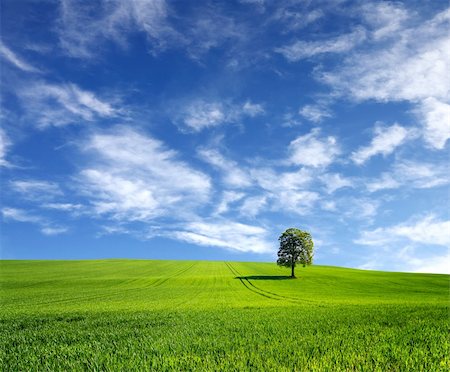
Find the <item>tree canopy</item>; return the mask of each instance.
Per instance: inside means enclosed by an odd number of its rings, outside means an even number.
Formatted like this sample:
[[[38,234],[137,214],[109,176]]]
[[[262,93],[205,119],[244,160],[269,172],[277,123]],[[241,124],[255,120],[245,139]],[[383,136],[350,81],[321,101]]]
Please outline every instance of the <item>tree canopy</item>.
[[[291,277],[295,279],[295,267],[298,263],[304,266],[312,264],[314,244],[310,233],[296,228],[289,228],[284,232],[283,232],[279,238],[280,246],[278,253],[278,257],[277,264],[280,266],[291,267]]]

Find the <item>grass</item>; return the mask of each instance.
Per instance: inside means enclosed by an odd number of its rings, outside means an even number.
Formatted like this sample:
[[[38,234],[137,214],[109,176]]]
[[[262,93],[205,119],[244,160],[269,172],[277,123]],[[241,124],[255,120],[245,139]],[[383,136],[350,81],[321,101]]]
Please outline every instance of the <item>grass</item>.
[[[0,319],[0,362],[2,371],[81,370],[196,370],[200,371],[237,370],[317,371],[330,370],[395,371],[446,371],[450,369],[449,312],[449,275],[391,273],[318,266],[297,269],[298,280],[287,279],[289,270],[267,263],[124,260],[96,260],[92,261],[0,261],[1,306]]]

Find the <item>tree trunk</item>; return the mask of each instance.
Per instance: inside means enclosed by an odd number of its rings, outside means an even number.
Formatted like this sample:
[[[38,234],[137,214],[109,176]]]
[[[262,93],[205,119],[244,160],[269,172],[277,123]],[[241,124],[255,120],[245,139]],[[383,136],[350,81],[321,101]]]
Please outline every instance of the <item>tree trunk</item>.
[[[295,265],[293,264],[292,263],[291,270],[291,278],[295,278],[294,269],[295,269]]]

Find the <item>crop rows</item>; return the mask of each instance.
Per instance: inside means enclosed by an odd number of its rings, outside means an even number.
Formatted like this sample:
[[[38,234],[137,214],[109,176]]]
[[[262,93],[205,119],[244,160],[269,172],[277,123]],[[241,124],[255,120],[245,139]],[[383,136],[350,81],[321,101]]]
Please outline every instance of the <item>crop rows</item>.
[[[448,329],[449,325],[448,276],[371,272],[325,267],[312,267],[298,272],[299,280],[286,278],[287,271],[270,264],[244,263],[154,261],[124,261],[37,262],[2,261],[1,282],[2,309],[0,315],[0,364],[3,371],[40,370],[195,370],[199,371],[236,370],[322,371],[327,370],[406,371],[446,371],[450,369]]]

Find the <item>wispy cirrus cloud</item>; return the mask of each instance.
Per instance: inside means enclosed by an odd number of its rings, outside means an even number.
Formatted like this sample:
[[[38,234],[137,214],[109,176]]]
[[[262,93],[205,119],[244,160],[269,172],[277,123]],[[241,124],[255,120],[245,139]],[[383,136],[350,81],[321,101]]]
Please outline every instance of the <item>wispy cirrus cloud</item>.
[[[412,186],[418,188],[429,188],[450,183],[450,177],[448,171],[448,165],[441,165],[429,163],[407,160],[398,162],[394,166],[394,173],[397,177],[397,179],[410,184]]]
[[[401,186],[401,183],[398,181],[391,175],[387,173],[383,173],[379,178],[371,180],[370,181],[366,183],[366,188],[367,188],[369,192],[374,192],[382,190],[395,189]]]
[[[450,245],[450,221],[439,218],[432,214],[421,216],[415,216],[402,223],[385,227],[381,227],[371,230],[361,231],[359,238],[354,241],[357,244],[364,245],[370,247],[376,247],[376,251],[372,253],[372,258],[361,268],[371,269],[375,269],[393,265],[392,269],[399,269],[420,272],[443,273],[450,273],[449,256],[448,248]]]
[[[31,120],[35,121],[37,126],[44,128],[50,126],[62,126],[85,121],[90,122],[102,118],[110,118],[119,114],[119,111],[113,107],[112,103],[106,101],[98,97],[92,92],[82,89],[75,84],[51,84],[43,82],[38,82],[29,86],[23,87],[19,93],[20,98],[26,114]]]
[[[192,243],[199,245],[219,247],[235,251],[245,252],[266,253],[273,252],[275,247],[269,241],[269,232],[263,227],[250,225],[222,219],[212,221],[207,221],[193,222],[185,224],[181,230],[173,232],[173,236],[177,239]]]
[[[301,168],[295,171],[283,171],[273,168],[264,167],[262,168],[255,168],[250,170],[252,177],[257,185],[263,190],[259,198],[265,198],[260,200],[260,203],[264,203],[260,207],[255,209],[258,213],[262,211],[262,206],[266,206],[267,210],[278,211],[282,210],[286,212],[302,215],[310,213],[316,203],[321,198],[318,192],[308,190],[314,180],[311,170],[305,168]]]
[[[300,115],[310,121],[315,123],[319,123],[323,120],[327,118],[329,118],[333,116],[329,109],[323,105],[317,104],[313,105],[306,105],[300,108],[299,113]]]
[[[6,159],[7,155],[8,152],[12,144],[9,138],[6,134],[4,130],[0,127],[0,167],[7,167],[11,166],[10,162]]]
[[[248,33],[243,30],[244,25],[221,11],[220,4],[197,5],[191,9],[192,13],[187,16],[178,14],[177,5],[165,0],[143,0],[137,1],[103,0],[97,3],[80,3],[73,0],[61,0],[60,15],[57,29],[61,48],[70,56],[78,58],[93,60],[97,58],[101,52],[105,50],[108,42],[115,43],[124,49],[128,48],[129,40],[134,34],[140,34],[146,37],[149,49],[154,54],[167,49],[183,49],[190,58],[196,60],[208,51],[232,40],[237,44],[241,43],[246,40]]]
[[[71,0],[62,0],[60,4],[60,15],[58,31],[60,44],[63,50],[70,56],[78,58],[95,58],[99,51],[103,49],[105,42],[111,41],[123,47],[127,47],[127,39],[129,34],[138,31],[145,33],[155,49],[164,48],[166,42],[172,38],[181,37],[167,24],[168,8],[165,0],[146,0],[125,2],[119,1],[101,1],[97,3],[81,3]]]
[[[365,21],[365,25],[369,31],[369,37],[377,41],[387,38],[391,38],[396,37],[398,31],[403,29],[411,16],[408,11],[402,3],[386,2],[366,2],[357,7],[357,8],[363,19]]]
[[[270,5],[275,4],[276,8],[274,9],[270,19],[275,22],[276,22],[288,32],[300,30],[317,21],[323,18],[326,12],[321,8],[311,9],[307,9],[307,4],[296,3],[285,2],[287,3],[277,2]],[[298,9],[299,6],[306,5],[306,8]]]
[[[445,72],[449,63],[449,55],[447,46],[450,41],[445,25],[449,23],[450,9],[437,14],[433,18],[418,25],[402,28],[400,36],[387,45],[383,43],[366,51],[356,51],[348,56],[342,65],[334,71],[324,72],[319,77],[326,83],[359,101],[374,99],[380,101],[417,101],[431,97],[442,100],[447,98],[449,89],[449,78]]]
[[[358,244],[373,246],[381,246],[393,244],[400,239],[405,239],[412,242],[428,245],[439,245],[447,247],[450,246],[450,221],[439,219],[433,215],[426,215],[428,216],[412,218],[410,221],[396,225],[387,227],[380,227],[373,230],[362,231],[359,238],[354,241]]]
[[[370,158],[379,154],[386,156],[394,152],[395,149],[406,141],[409,133],[407,129],[397,124],[395,124],[389,127],[383,127],[377,126],[374,131],[375,135],[371,141],[370,145],[361,147],[356,151],[352,153],[351,157],[354,162],[359,165],[363,164],[370,159]]]
[[[265,112],[264,106],[263,105],[258,103],[254,103],[249,100],[248,100],[243,104],[242,109],[242,113],[246,115],[251,117],[255,117],[259,115],[263,115]]]
[[[402,187],[425,189],[446,185],[450,183],[450,179],[448,165],[444,164],[435,164],[410,160],[400,160],[395,162],[390,172],[383,172],[378,179],[370,180],[365,184],[369,192],[374,192],[382,190],[394,189]]]
[[[11,189],[17,193],[21,194],[22,197],[26,199],[38,201],[41,200],[50,200],[59,197],[63,196],[63,192],[60,187],[57,183],[43,180],[28,179],[26,180],[19,180],[11,181],[10,184]]]
[[[66,212],[74,212],[76,213],[84,208],[85,207],[81,204],[73,203],[62,203],[55,202],[51,203],[43,203],[41,207],[46,209],[55,210]]]
[[[85,153],[93,155],[91,160],[78,176],[80,190],[83,194],[88,196],[96,214],[106,216],[119,221],[147,221],[158,217],[165,216],[181,218],[182,215],[189,214],[198,206],[208,201],[211,187],[210,178],[204,173],[194,169],[180,159],[178,152],[168,149],[161,141],[127,127],[116,127],[109,131],[94,133],[82,146]]]
[[[362,28],[357,28],[350,33],[338,36],[330,39],[309,41],[297,41],[292,44],[277,48],[275,51],[281,54],[290,62],[296,62],[300,60],[309,58],[323,54],[348,52],[366,39],[366,31]]]
[[[423,132],[423,136],[427,144],[431,147],[438,150],[444,149],[447,141],[450,137],[450,104],[442,102],[432,97],[430,97],[423,100],[416,110],[416,113],[423,123],[424,127]]]
[[[8,61],[11,64],[17,68],[23,71],[31,73],[38,73],[41,71],[40,70],[24,60],[24,59],[20,57],[3,43],[0,40],[0,54],[4,60]]]
[[[244,170],[237,162],[227,158],[221,154],[218,150],[211,148],[200,148],[197,153],[200,158],[204,161],[208,163],[220,171],[221,171],[223,181],[226,185],[230,187],[243,188],[251,186],[252,182],[253,182],[248,171]]]
[[[229,191],[224,191],[221,199],[219,203],[215,212],[218,215],[223,214],[229,211],[231,205],[235,203],[245,197],[245,194],[241,192]]]
[[[319,177],[319,178],[324,184],[327,193],[331,194],[338,190],[342,188],[349,187],[354,187],[354,183],[351,179],[344,177],[340,174],[334,173],[326,173],[320,176]]]
[[[387,250],[383,248],[380,252],[372,254],[366,262],[358,267],[361,269],[368,270],[385,270],[404,271],[424,273],[450,274],[450,253],[446,252],[423,252],[422,248],[415,245],[398,246],[398,242],[396,249]]]
[[[16,208],[5,207],[1,210],[4,220],[9,221],[15,221],[25,223],[30,223],[38,226],[42,234],[47,235],[56,235],[64,233],[70,230],[66,227],[62,226],[58,226],[48,219],[42,216],[33,213],[27,210],[20,209]]]
[[[380,41],[375,43],[371,48],[364,50],[357,50],[349,54],[341,65],[333,70],[320,72],[318,78],[343,96],[347,96],[357,101],[375,100],[381,102],[410,102],[416,109],[417,116],[423,127],[422,135],[428,145],[437,149],[443,149],[448,139],[448,122],[447,117],[450,92],[450,78],[448,72],[450,68],[450,38],[447,32],[450,20],[450,9],[446,9],[428,20],[403,24],[395,20],[395,17],[387,16],[383,26],[374,31]],[[388,41],[382,40],[388,33],[389,29],[396,29],[399,36],[390,38]],[[402,19],[410,17],[404,9],[399,11],[403,14]]]
[[[12,208],[6,207],[2,209],[2,214],[4,218],[21,222],[26,222],[39,224],[43,221],[41,217],[31,214],[27,211],[15,208]]]
[[[254,218],[259,214],[267,207],[268,201],[268,195],[263,195],[261,196],[254,196],[246,198],[240,206],[239,211],[242,216],[247,217]]]
[[[264,107],[260,104],[249,101],[239,104],[225,101],[196,99],[183,105],[182,109],[175,114],[175,121],[182,124],[183,127],[193,132],[199,132],[205,129],[215,127],[226,124],[237,123],[242,119],[246,117],[256,117],[265,113]]]
[[[326,167],[335,161],[336,157],[341,153],[340,148],[335,137],[331,136],[323,137],[320,136],[320,129],[315,128],[309,133],[298,137],[290,143],[289,148],[290,156],[289,161],[293,164],[314,167]]]

